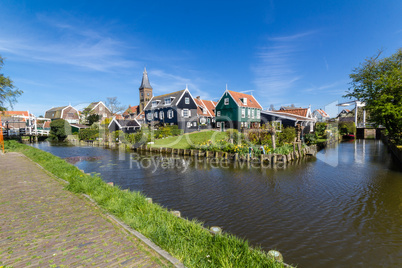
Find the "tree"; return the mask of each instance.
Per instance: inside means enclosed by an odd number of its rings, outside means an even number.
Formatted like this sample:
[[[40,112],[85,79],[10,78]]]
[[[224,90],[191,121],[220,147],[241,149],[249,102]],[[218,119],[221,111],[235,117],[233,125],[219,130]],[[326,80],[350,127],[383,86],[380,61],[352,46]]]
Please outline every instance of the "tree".
[[[69,123],[66,120],[62,119],[58,119],[53,121],[50,123],[50,132],[49,134],[51,139],[57,141],[64,141],[67,137],[67,135],[71,135],[71,127]]]
[[[121,104],[117,99],[117,97],[108,97],[105,103],[106,105],[114,116],[115,113],[123,112],[122,111],[126,110],[125,106],[121,105]]]
[[[22,94],[23,92],[15,87],[12,80],[8,77],[5,77],[4,74],[0,73],[0,111],[5,111],[6,109],[6,103],[8,103],[12,109],[14,103],[16,102],[16,98]],[[1,70],[4,63],[3,59],[0,55],[0,70]]]
[[[402,53],[402,49],[399,49],[396,53],[380,60],[381,50],[377,55],[367,59],[358,67],[354,69],[350,75],[352,80],[351,85],[347,93],[344,97],[353,98],[366,104],[365,108],[369,111],[371,120],[378,125],[383,125],[387,130],[390,137],[398,143],[402,143]]]
[[[92,114],[88,116],[87,117],[88,123],[89,125],[93,125],[94,123],[99,122],[100,118],[101,117],[97,114]]]

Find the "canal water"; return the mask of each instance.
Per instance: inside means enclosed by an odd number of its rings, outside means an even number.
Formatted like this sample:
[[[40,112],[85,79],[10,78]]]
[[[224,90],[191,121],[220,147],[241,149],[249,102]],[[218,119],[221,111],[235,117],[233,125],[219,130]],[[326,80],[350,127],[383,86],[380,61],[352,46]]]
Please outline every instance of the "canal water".
[[[286,166],[262,167],[258,164],[240,166],[231,164],[184,158],[173,160],[144,154],[130,153],[93,147],[63,146],[53,146],[46,142],[34,145],[36,147],[68,160],[84,171],[100,173],[106,182],[111,181],[125,189],[142,192],[156,202],[167,208],[181,211],[183,217],[194,218],[204,222],[206,226],[221,226],[224,230],[246,239],[253,245],[260,245],[264,250],[277,249],[284,255],[285,262],[303,267],[402,267],[402,169],[392,157],[381,141],[356,140],[320,151],[315,158],[306,159]]]

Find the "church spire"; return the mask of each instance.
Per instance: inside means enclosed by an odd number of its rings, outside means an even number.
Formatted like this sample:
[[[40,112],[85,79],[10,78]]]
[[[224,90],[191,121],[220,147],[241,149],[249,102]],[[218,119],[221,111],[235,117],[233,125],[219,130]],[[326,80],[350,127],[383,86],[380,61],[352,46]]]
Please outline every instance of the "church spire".
[[[139,89],[143,89],[145,88],[152,89],[152,88],[149,81],[146,69],[146,67],[144,67],[143,78],[142,76],[142,81],[141,85]]]

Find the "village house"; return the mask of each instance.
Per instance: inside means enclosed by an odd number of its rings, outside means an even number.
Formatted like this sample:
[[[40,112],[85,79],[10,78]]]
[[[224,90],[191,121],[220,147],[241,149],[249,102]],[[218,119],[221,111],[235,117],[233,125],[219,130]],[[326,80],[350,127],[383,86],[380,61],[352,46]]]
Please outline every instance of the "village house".
[[[193,100],[197,103],[197,108],[198,122],[200,126],[200,128],[215,128],[215,109],[217,102],[206,100],[202,100],[199,95]]]
[[[63,119],[70,123],[77,124],[79,123],[80,116],[78,110],[73,107],[70,105],[66,106],[52,108],[50,109],[45,112],[45,118],[51,119],[52,120]]]
[[[329,120],[330,118],[330,117],[324,110],[320,109],[315,109],[313,113],[313,117],[315,118],[317,122],[325,122]]]
[[[140,105],[134,106],[129,105],[128,109],[124,111],[122,115],[124,119],[134,119],[140,114],[139,109]]]
[[[146,123],[152,126],[159,125],[159,126],[170,125],[176,125],[186,133],[189,132],[196,131],[198,128],[197,105],[187,87],[186,89],[179,91],[167,94],[152,97],[148,104],[144,107]]]
[[[261,119],[260,115],[262,107],[255,98],[251,95],[237,92],[226,89],[226,90],[218,102],[215,108],[216,123],[216,127],[224,131],[225,129],[232,128],[239,130],[243,128],[256,128],[260,127],[260,123]]]
[[[276,111],[274,112],[281,114],[286,115],[289,117],[295,117],[300,123],[303,128],[303,133],[313,132],[314,130],[314,125],[316,121],[312,114],[310,105],[308,108],[282,107]]]
[[[113,115],[109,109],[102,101],[97,101],[99,102],[93,102],[85,108],[82,114],[84,114],[84,116],[87,116],[95,114],[99,116],[99,121],[101,121],[105,119],[105,118],[109,118],[113,116]]]
[[[135,133],[136,132],[141,129],[141,125],[139,123],[136,119],[127,119],[129,120],[123,119],[119,119],[113,118],[111,122],[110,122],[108,126],[109,132],[112,132],[120,130],[127,134]]]

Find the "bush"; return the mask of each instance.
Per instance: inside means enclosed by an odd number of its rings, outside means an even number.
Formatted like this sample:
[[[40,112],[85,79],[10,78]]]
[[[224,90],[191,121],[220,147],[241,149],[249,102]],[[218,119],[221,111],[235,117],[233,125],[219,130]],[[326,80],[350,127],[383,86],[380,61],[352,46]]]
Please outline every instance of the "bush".
[[[82,140],[94,140],[99,137],[99,130],[91,129],[80,129],[79,134],[79,139]]]
[[[311,133],[309,133],[304,136],[304,140],[307,145],[314,144],[316,142],[316,138],[315,134]]]
[[[278,132],[277,134],[278,138],[278,142],[281,146],[282,145],[286,143],[291,143],[295,141],[296,135],[296,131],[294,127],[287,127],[282,129],[282,132]]]
[[[317,124],[316,122],[315,128],[315,132],[317,135],[318,136],[324,136],[326,128],[327,128],[327,124],[323,122],[318,122]]]
[[[226,133],[228,140],[232,140],[234,144],[240,144],[244,139],[244,135],[241,133],[237,131],[239,130],[233,129],[229,129],[225,131],[227,132]]]
[[[344,135],[345,134],[355,134],[356,130],[356,127],[354,122],[342,122],[338,124],[338,129],[340,133],[340,134]]]
[[[49,135],[51,140],[58,141],[64,141],[67,137],[67,136],[72,134],[71,131],[71,127],[69,123],[63,119],[59,119],[52,121],[50,124],[50,131]]]

